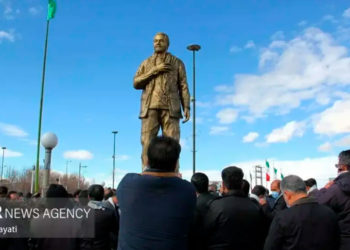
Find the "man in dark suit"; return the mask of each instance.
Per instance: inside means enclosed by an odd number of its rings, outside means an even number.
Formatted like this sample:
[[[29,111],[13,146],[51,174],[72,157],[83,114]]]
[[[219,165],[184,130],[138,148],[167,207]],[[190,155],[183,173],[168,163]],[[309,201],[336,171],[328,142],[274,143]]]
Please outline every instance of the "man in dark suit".
[[[265,235],[264,220],[263,216],[259,208],[242,192],[243,170],[233,166],[225,168],[222,172],[222,190],[223,196],[212,201],[204,220],[204,228],[205,236],[202,241],[206,241],[206,249],[213,250],[229,250],[234,249],[257,250],[262,249],[264,236]]]
[[[191,179],[191,182],[195,188],[197,197],[195,216],[194,222],[191,239],[192,249],[202,250],[204,246],[203,243],[204,243],[203,238],[204,237],[203,232],[203,220],[207,212],[209,203],[212,200],[218,197],[212,193],[210,193],[208,188],[209,184],[209,180],[207,176],[203,173],[198,172],[193,175]]]
[[[290,208],[279,212],[274,218],[267,238],[265,244],[264,250],[279,250],[296,249],[319,250],[334,250],[338,249],[339,239],[339,229],[337,223],[337,218],[334,212],[328,207],[321,205],[313,198],[308,196],[306,191],[306,187],[303,180],[297,176],[291,175],[286,177],[282,180],[281,187],[284,198],[287,204]]]

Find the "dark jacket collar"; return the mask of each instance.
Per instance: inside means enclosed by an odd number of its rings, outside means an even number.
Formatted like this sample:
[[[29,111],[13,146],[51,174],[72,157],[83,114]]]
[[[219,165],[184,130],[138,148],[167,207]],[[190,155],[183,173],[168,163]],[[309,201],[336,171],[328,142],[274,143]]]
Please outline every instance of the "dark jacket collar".
[[[246,195],[242,192],[244,191],[238,190],[230,190],[229,192],[222,196],[225,196],[223,197],[231,196],[246,197]]]
[[[308,196],[303,198],[302,198],[294,202],[293,206],[298,205],[308,204],[313,203],[318,203],[316,199],[312,197]]]

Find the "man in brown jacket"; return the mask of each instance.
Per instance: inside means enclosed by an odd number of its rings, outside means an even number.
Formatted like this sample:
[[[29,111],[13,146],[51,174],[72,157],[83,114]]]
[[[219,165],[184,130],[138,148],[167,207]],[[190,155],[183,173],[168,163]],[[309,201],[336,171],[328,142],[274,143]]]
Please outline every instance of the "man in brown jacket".
[[[134,77],[134,88],[143,90],[141,98],[141,110],[139,118],[142,119],[141,142],[143,147],[142,154],[142,159],[143,171],[147,165],[147,153],[148,146],[152,138],[156,137],[160,128],[164,136],[171,137],[179,141],[180,136],[179,119],[182,118],[181,105],[185,118],[182,122],[187,122],[190,117],[190,97],[187,83],[185,67],[182,61],[174,56],[167,52],[169,45],[169,37],[164,33],[157,33],[154,38],[153,42],[154,48],[154,54],[142,62]]]

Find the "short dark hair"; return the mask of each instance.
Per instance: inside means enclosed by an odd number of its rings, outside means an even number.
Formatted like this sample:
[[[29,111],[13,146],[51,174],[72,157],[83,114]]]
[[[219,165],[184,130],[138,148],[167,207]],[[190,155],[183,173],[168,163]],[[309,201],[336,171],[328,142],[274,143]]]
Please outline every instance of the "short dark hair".
[[[241,190],[243,178],[244,175],[242,169],[239,168],[235,166],[231,166],[222,170],[221,177],[222,175],[222,180],[225,186],[230,190]]]
[[[317,187],[317,183],[315,179],[314,178],[310,178],[304,181],[304,182],[306,186],[307,187],[311,187],[316,185]]]
[[[344,150],[346,151],[342,151],[339,155],[339,164],[341,164],[347,166],[348,170],[350,169],[350,150]]]
[[[206,174],[198,172],[198,173],[193,174],[192,179],[191,177],[191,182],[194,186],[198,194],[199,193],[204,193],[208,192],[209,179],[208,178]]]
[[[0,196],[1,198],[5,198],[6,197],[8,192],[8,188],[5,186],[0,186]]]
[[[102,201],[104,196],[104,190],[102,186],[97,184],[93,184],[95,185],[91,185],[88,189],[88,196],[89,196],[91,200],[100,201]]]
[[[261,196],[265,196],[267,194],[267,190],[264,186],[260,185],[257,185],[253,188],[251,193],[254,194],[259,197]]]
[[[88,190],[81,190],[81,192],[79,194],[79,203],[84,206],[86,206],[88,203]]]
[[[247,180],[243,179],[242,182],[242,184],[241,188],[244,194],[244,195],[248,197],[249,194],[250,184]]]
[[[50,184],[48,190],[46,192],[46,197],[49,198],[66,198],[68,197],[68,193],[65,188],[61,185],[57,184]]]
[[[181,150],[180,144],[174,139],[170,137],[163,136],[159,136],[152,139],[149,145],[147,153],[149,168],[154,169],[162,170],[167,172],[171,172],[175,171]]]

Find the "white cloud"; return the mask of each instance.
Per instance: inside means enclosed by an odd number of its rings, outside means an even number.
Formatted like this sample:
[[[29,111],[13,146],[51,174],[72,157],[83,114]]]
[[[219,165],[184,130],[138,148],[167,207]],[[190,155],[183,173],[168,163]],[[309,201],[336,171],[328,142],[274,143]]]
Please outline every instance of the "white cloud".
[[[41,12],[42,8],[39,6],[40,7],[36,7],[32,6],[34,7],[30,7],[28,10],[29,13],[34,16],[39,14]]]
[[[246,49],[256,48],[254,47],[256,46],[254,42],[255,41],[250,40],[249,40],[244,47]]]
[[[271,36],[271,40],[284,40],[285,38],[284,32],[282,31],[278,31],[276,32]]]
[[[217,103],[220,105],[232,105],[248,112],[249,116],[257,118],[262,117],[270,113],[276,115],[287,114],[292,110],[300,107],[304,101],[310,100],[318,105],[323,105],[332,101],[335,96],[335,90],[341,90],[350,84],[350,59],[347,48],[336,43],[332,36],[317,28],[308,28],[300,35],[289,41],[276,40],[271,42],[270,46],[262,50],[259,60],[259,64],[262,69],[263,73],[259,74],[236,74],[232,92],[220,92],[217,97]]]
[[[21,152],[13,151],[9,149],[5,149],[4,152],[4,156],[5,158],[20,157],[24,155]],[[0,151],[1,149],[0,154],[2,157],[3,151],[1,148]],[[3,147],[2,145],[1,147]]]
[[[210,132],[209,134],[213,135],[217,135],[222,134],[228,131],[229,129],[228,127],[224,126],[213,126],[210,128]]]
[[[349,135],[347,136],[346,136],[338,140],[334,143],[335,146],[342,147],[349,147],[350,145],[350,135]]]
[[[348,18],[350,18],[350,8],[346,9],[343,13],[343,17]]]
[[[14,42],[15,40],[15,36],[13,32],[12,31],[8,32],[1,30],[0,31],[0,43],[1,45],[2,41],[6,40],[10,42]]]
[[[17,126],[9,124],[1,123],[0,124],[0,131],[4,134],[9,136],[20,137],[24,137],[28,136],[28,133],[23,130]]]
[[[298,25],[299,26],[303,26],[307,25],[307,21],[305,20],[303,20],[299,22]]]
[[[130,159],[130,156],[128,155],[116,155],[116,160],[119,161],[125,161]]]
[[[337,174],[334,165],[337,161],[337,156],[329,156],[331,157],[313,158],[308,158],[297,160],[283,160],[273,159],[273,164],[278,170],[278,176],[282,172],[284,176],[290,175],[292,174],[300,176],[304,180],[312,177],[316,179],[319,187],[323,187],[329,180],[329,178],[336,177]],[[259,165],[263,167],[263,175],[264,177],[266,169],[265,166],[265,159],[259,159],[257,160],[248,161],[242,162],[233,162],[217,169],[197,170],[200,172],[202,172],[208,175],[210,181],[221,181],[221,171],[227,166],[235,166],[239,167],[243,170],[244,174],[244,178],[249,181],[249,171],[254,175],[253,167]],[[182,170],[181,172],[184,179],[190,180],[192,174],[192,170]],[[264,185],[266,185],[264,178],[263,179]],[[255,185],[255,182],[252,184]]]
[[[183,149],[190,147],[188,145],[188,140],[184,138],[180,138],[180,142],[179,142],[181,146],[182,150]]]
[[[259,136],[260,135],[256,132],[249,132],[248,134],[243,137],[242,141],[245,143],[247,143],[255,141]]]
[[[318,147],[318,150],[322,152],[330,152],[332,149],[332,144],[329,142],[327,142],[323,144]]]
[[[236,119],[238,115],[238,113],[235,109],[229,108],[227,108],[220,111],[216,114],[216,116],[219,120],[219,123],[224,124],[229,124],[233,123]]]
[[[241,51],[242,49],[240,47],[236,46],[231,46],[230,51],[232,53],[236,53]]]
[[[269,143],[287,142],[293,137],[302,137],[304,133],[305,129],[305,124],[306,123],[302,122],[290,121],[292,122],[289,122],[284,126],[280,128],[274,129],[271,133],[266,136],[266,142]]]
[[[85,160],[89,160],[93,158],[93,154],[90,152],[86,150],[77,150],[75,151],[68,151],[64,152],[64,155],[63,155],[65,159],[72,159]]]
[[[337,20],[333,17],[335,16],[329,15],[325,15],[325,17],[324,15],[322,19],[325,21],[328,21],[332,23],[337,23]]]
[[[201,107],[205,108],[206,107],[210,107],[211,105],[211,103],[209,102],[196,101],[196,105],[197,107]]]
[[[321,113],[314,116],[313,121],[314,119],[314,132],[318,134],[334,135],[337,134],[346,133],[350,132],[350,120],[346,118],[350,116],[350,99],[348,100],[340,100],[335,102],[332,107],[327,109]]]

